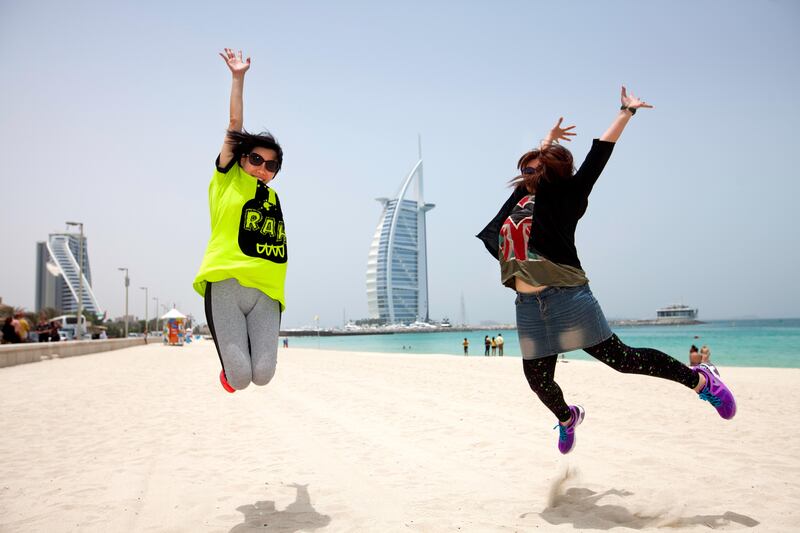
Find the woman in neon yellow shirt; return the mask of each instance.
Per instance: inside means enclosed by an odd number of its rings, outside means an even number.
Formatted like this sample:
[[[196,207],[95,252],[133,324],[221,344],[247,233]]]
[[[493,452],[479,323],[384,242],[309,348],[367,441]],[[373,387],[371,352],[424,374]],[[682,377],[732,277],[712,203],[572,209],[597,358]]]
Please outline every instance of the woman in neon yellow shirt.
[[[281,312],[285,308],[284,288],[287,260],[287,248],[285,226],[278,196],[269,185],[282,166],[283,150],[270,133],[250,134],[243,129],[243,95],[244,77],[250,66],[250,58],[242,60],[242,53],[226,48],[221,54],[232,74],[229,125],[209,188],[211,234],[201,267],[194,281],[194,288],[204,297],[207,320],[223,367],[219,377],[223,387],[229,392],[246,388],[251,381],[257,385],[266,385],[275,374]]]

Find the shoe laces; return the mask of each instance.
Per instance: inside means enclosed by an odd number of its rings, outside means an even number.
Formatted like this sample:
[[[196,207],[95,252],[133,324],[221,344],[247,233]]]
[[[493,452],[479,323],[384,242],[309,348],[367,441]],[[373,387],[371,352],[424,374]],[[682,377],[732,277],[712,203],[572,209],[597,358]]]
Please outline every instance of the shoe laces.
[[[713,405],[714,407],[718,407],[722,404],[722,400],[718,397],[710,392],[710,387],[707,386],[699,395],[699,398],[702,400],[707,401]]]
[[[556,424],[553,429],[559,428],[560,435],[559,436],[559,440],[563,442],[567,440],[568,434],[568,426],[565,426],[559,423],[560,424]]]

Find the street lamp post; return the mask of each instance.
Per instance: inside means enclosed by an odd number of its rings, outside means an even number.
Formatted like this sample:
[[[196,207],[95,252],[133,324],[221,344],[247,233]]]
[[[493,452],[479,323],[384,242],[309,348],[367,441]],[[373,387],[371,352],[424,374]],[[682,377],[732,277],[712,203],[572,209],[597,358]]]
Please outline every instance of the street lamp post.
[[[159,308],[159,298],[157,297],[153,297],[153,301],[154,299],[156,303],[155,306],[155,317],[157,320],[156,327],[156,331],[159,332],[161,331],[160,327]]]
[[[128,338],[129,331],[129,327],[128,322],[129,321],[128,314],[128,293],[129,281],[128,268],[121,267],[117,270],[126,272],[125,273],[125,314],[124,318],[125,322],[124,333],[124,337]]]
[[[66,226],[79,226],[80,230],[79,251],[78,265],[79,267],[79,285],[77,303],[77,317],[76,324],[77,340],[82,340],[83,338],[82,324],[83,316],[83,306],[82,302],[83,298],[83,254],[84,224],[81,222],[73,222],[67,221]]]
[[[148,321],[149,317],[148,312],[148,304],[149,300],[148,289],[147,287],[140,287],[140,289],[145,291],[145,317],[144,334],[145,342],[147,345],[148,325]]]

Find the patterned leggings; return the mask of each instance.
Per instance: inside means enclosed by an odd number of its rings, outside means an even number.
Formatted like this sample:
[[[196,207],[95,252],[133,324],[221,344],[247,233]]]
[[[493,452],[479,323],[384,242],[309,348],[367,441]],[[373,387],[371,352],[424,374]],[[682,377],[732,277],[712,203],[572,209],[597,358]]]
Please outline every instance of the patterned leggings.
[[[594,346],[584,349],[589,354],[614,369],[623,373],[640,374],[663,378],[682,384],[692,389],[697,386],[699,377],[691,369],[668,355],[654,349],[646,348],[633,348],[623,344],[616,335],[612,334],[610,338]],[[523,360],[523,367],[526,378],[531,388],[539,398],[555,415],[559,421],[566,422],[571,416],[560,386],[553,380],[558,354],[537,359]]]

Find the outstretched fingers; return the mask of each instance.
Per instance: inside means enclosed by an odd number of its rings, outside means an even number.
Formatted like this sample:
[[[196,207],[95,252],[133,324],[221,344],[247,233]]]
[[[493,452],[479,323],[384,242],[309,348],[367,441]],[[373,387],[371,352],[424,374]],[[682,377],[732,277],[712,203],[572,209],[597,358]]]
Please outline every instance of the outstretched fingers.
[[[250,68],[251,60],[248,56],[246,60],[243,57],[243,50],[236,50],[229,48],[223,48],[224,51],[219,54],[223,59],[233,74],[238,76],[243,74]]]
[[[550,132],[549,137],[552,141],[557,143],[561,140],[571,141],[571,137],[577,134],[570,131],[575,128],[575,125],[565,126],[567,127],[562,127],[563,122],[564,118],[560,117],[557,122],[553,127]]]
[[[627,92],[626,86],[622,86],[621,91],[621,101],[622,105],[631,108],[654,108],[654,106],[646,102],[642,99],[638,97],[632,92]]]

